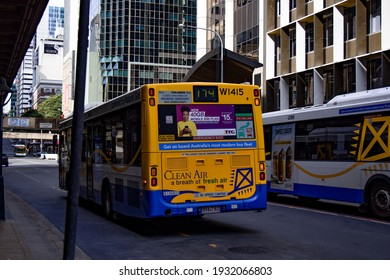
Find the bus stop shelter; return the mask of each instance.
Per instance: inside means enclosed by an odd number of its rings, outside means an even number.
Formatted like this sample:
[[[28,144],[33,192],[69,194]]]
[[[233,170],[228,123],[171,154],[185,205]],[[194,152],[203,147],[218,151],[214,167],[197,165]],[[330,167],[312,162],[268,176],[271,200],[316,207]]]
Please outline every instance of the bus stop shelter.
[[[253,72],[255,68],[258,68],[264,66],[262,64],[253,60],[231,51],[227,49],[223,49],[224,54],[223,63],[223,81],[229,83],[244,83],[246,82],[252,84],[253,80]],[[215,48],[198,60],[184,78],[183,81],[188,82],[214,82],[220,80],[219,76],[220,60],[220,48]]]

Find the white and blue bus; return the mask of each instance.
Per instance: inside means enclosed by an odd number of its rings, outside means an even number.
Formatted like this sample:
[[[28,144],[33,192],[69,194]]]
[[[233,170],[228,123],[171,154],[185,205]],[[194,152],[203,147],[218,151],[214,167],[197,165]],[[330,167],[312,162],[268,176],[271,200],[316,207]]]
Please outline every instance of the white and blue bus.
[[[267,157],[267,187],[269,195],[278,194],[288,194],[302,198],[334,200],[359,204],[376,216],[386,219],[390,218],[390,94],[390,87],[336,96],[326,104],[322,105],[278,111],[263,114],[263,119]]]

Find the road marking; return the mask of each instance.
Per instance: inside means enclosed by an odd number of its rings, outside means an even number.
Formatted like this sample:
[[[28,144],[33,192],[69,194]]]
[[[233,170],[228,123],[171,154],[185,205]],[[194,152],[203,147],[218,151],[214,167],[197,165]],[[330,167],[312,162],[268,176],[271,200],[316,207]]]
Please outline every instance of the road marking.
[[[187,237],[191,237],[191,235],[179,232],[177,234],[181,235],[179,236]]]
[[[365,217],[361,217],[349,215],[348,214],[336,213],[323,210],[318,210],[305,207],[296,206],[292,205],[286,205],[281,203],[271,202],[266,202],[270,205],[278,206],[286,208],[296,209],[300,210],[304,210],[316,213],[325,214],[333,216],[345,217],[361,221],[365,221],[386,225],[390,225],[390,222],[382,221],[373,218]]]
[[[37,182],[41,182],[41,181],[26,174],[17,170],[16,171],[16,172],[27,177],[28,178],[29,178]]]
[[[49,160],[30,160],[25,158],[21,159],[21,158],[16,159],[12,158],[11,160],[10,158],[10,163],[12,163],[14,165],[22,165],[26,164],[26,162],[33,165],[37,164],[42,165],[49,165],[54,164],[52,165],[58,164],[57,161]]]

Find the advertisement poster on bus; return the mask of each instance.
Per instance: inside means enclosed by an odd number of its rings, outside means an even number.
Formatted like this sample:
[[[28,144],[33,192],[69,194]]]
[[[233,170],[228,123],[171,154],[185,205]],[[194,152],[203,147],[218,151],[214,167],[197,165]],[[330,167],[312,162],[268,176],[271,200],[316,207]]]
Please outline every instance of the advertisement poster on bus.
[[[277,125],[273,127],[272,136],[272,154],[271,177],[271,188],[275,189],[279,189],[291,191],[293,190],[293,171],[294,149],[294,137],[295,124],[286,124],[284,125]]]
[[[176,107],[176,112],[178,123],[178,137],[193,136],[193,137],[200,136],[224,136],[228,135],[232,136],[236,136],[236,127],[234,109],[234,105],[220,105],[216,106],[204,105],[185,105]]]

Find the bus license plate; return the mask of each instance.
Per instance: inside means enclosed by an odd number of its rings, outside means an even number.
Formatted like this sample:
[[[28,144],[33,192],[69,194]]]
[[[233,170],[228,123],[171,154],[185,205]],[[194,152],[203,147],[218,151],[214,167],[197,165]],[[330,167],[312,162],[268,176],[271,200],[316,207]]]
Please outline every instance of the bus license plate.
[[[201,208],[201,212],[202,214],[215,213],[219,213],[220,211],[220,207],[218,206],[215,206],[211,207],[205,207]]]

